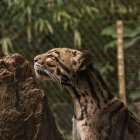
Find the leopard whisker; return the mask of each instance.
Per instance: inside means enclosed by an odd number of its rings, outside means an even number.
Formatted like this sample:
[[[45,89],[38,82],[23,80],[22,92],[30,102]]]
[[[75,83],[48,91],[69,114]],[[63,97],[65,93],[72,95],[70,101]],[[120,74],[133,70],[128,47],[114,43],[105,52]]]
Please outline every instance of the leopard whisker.
[[[51,73],[54,80],[57,81],[58,84],[61,91],[62,91],[62,87],[61,83],[54,74]]]
[[[60,87],[62,87],[61,83],[54,74],[49,71],[50,70],[44,69],[44,73],[45,72],[50,76],[52,80],[57,82],[62,92],[62,88]]]

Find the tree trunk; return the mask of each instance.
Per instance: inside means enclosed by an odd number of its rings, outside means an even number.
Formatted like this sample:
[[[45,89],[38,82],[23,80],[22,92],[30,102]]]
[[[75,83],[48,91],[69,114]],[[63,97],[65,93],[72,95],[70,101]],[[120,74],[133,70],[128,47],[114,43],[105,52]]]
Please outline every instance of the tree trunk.
[[[25,60],[22,56],[18,54],[14,54],[5,56],[0,51],[0,140],[61,140],[63,139],[57,128],[53,117],[49,107],[48,107],[46,94],[41,90],[38,87],[35,81],[34,75],[31,69],[29,62]]]

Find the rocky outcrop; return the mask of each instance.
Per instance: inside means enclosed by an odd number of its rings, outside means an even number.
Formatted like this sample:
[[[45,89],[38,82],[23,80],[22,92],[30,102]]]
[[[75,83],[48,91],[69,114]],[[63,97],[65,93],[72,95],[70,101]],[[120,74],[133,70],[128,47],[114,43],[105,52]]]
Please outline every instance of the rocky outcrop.
[[[39,89],[35,81],[33,72],[32,72],[31,68],[30,63],[21,56],[22,55],[16,54],[9,55],[5,56],[0,50],[0,140],[62,140],[62,138],[56,127],[56,125],[53,117],[49,107],[48,108],[47,99],[45,92]]]

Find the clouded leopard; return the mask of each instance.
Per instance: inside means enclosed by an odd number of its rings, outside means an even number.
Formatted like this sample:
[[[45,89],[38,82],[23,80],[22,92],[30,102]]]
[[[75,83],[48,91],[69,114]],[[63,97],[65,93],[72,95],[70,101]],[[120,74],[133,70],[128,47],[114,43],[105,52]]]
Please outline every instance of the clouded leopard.
[[[118,98],[113,96],[110,92],[107,86],[101,76],[100,73],[95,65],[93,57],[91,53],[87,51],[80,51],[72,49],[66,48],[54,48],[43,54],[39,55],[34,58],[34,67],[36,75],[39,79],[45,80],[49,80],[53,79],[57,81],[67,90],[68,90],[72,98],[74,106],[73,129],[73,139],[76,140],[140,140],[140,122],[129,112],[127,108]]]

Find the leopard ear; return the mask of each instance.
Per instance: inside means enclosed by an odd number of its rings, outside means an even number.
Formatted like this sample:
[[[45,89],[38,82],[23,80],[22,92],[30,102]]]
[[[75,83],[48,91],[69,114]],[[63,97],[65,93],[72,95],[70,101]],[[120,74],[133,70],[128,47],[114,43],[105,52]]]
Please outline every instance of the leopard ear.
[[[93,61],[93,55],[88,51],[83,51],[79,53],[78,52],[76,56],[72,58],[72,67],[74,71],[81,71],[86,69],[88,65],[90,65]]]

